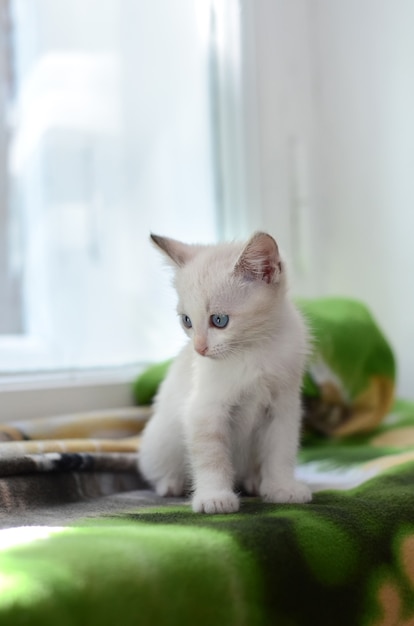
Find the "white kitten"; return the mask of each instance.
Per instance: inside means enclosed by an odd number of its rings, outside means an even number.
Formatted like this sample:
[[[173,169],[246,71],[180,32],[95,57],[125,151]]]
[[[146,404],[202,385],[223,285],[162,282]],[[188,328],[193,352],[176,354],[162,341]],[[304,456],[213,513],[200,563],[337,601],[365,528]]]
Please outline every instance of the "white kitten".
[[[183,495],[188,488],[193,490],[192,506],[195,512],[226,513],[237,511],[240,503],[234,490],[241,486],[250,494],[259,495],[267,502],[308,502],[312,497],[307,486],[295,480],[294,471],[301,421],[300,391],[307,349],[307,333],[303,320],[286,293],[286,272],[274,238],[264,233],[256,233],[246,244],[230,243],[211,246],[189,245],[152,234],[152,240],[165,253],[175,269],[175,286],[179,297],[178,310],[184,329],[190,340],[174,361],[157,395],[154,413],[143,434],[139,463],[142,473],[160,495]]]

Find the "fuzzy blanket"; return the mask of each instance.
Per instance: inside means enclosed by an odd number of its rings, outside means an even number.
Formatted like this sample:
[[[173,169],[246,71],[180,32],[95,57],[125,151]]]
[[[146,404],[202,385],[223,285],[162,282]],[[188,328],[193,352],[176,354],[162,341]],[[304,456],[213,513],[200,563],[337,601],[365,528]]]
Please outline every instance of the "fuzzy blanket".
[[[349,359],[349,346],[353,344],[355,368],[359,371],[357,385],[352,367],[342,365],[328,323],[305,382],[305,400],[310,400],[297,476],[309,482],[315,491],[312,503],[304,505],[270,505],[253,498],[243,498],[239,514],[209,516],[194,514],[185,499],[160,499],[148,489],[136,472],[135,450],[139,444],[139,434],[150,410],[142,407],[129,411],[3,424],[0,440],[0,495],[0,624],[23,625],[135,624],[168,626],[189,624],[235,626],[283,625],[406,626],[414,624],[414,403],[398,401],[390,407],[389,391],[393,385],[395,367],[391,350],[371,317],[366,317],[364,308],[365,341],[352,342],[353,317],[348,317],[342,329]],[[167,366],[162,364],[137,380],[136,388],[155,391]],[[345,436],[338,429],[346,423],[353,433]],[[373,340],[368,350],[366,330],[369,325]],[[338,326],[338,311],[329,318]]]

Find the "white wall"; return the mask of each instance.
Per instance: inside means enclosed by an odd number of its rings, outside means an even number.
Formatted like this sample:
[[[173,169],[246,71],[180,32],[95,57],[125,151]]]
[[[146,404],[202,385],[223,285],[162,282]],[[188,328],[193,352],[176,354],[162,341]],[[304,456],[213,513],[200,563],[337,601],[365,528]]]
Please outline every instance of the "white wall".
[[[411,240],[414,229],[414,1],[405,0],[259,0],[255,12],[256,66],[259,98],[261,211],[252,220],[252,226],[264,226],[280,237],[293,265],[296,290],[309,295],[341,294],[361,298],[371,307],[395,349],[399,366],[399,394],[414,398],[414,247]]]
[[[317,166],[314,204],[319,232],[317,239],[318,246],[319,290],[324,293],[350,294],[360,298],[369,304],[381,323],[396,350],[399,368],[399,392],[414,398],[414,280],[414,247],[411,240],[414,227],[414,3],[410,0],[313,0],[310,26],[313,38],[314,108],[316,137],[314,159]]]

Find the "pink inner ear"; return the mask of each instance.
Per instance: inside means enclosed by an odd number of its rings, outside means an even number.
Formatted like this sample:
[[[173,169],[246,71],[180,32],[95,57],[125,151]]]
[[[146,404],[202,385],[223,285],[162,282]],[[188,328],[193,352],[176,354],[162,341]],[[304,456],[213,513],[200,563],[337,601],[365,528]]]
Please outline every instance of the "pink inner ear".
[[[263,262],[262,270],[263,280],[268,284],[272,282],[273,277],[275,273],[276,267],[268,260],[267,260]]]
[[[243,273],[247,277],[265,281],[268,285],[274,280],[275,274],[281,272],[281,265],[277,243],[271,236],[264,233],[256,233],[249,242],[242,253],[236,266],[235,271]]]

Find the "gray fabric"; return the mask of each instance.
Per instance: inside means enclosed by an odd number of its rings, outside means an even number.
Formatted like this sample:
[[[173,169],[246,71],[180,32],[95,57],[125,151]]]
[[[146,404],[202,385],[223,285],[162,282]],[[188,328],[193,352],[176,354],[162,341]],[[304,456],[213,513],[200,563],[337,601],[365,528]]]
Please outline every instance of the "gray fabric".
[[[0,458],[0,528],[28,525],[64,525],[83,518],[96,517],[108,514],[115,515],[128,509],[135,510],[140,507],[172,502],[181,502],[185,500],[160,498],[149,489],[137,470],[137,455],[133,453],[99,452],[97,453],[59,453],[27,454],[20,456]]]
[[[0,528],[6,528],[22,526],[64,526],[82,520],[110,517],[115,517],[126,512],[133,512],[145,507],[164,505],[181,504],[188,502],[183,498],[162,498],[143,486],[138,474],[136,480],[141,483],[140,487],[129,491],[79,501],[59,502],[57,497],[54,502],[44,503],[35,507],[29,506],[21,506],[8,511],[2,510],[0,514]],[[47,490],[49,494],[58,491],[61,484],[55,475]],[[44,489],[44,485],[39,484],[36,491],[40,492]]]

